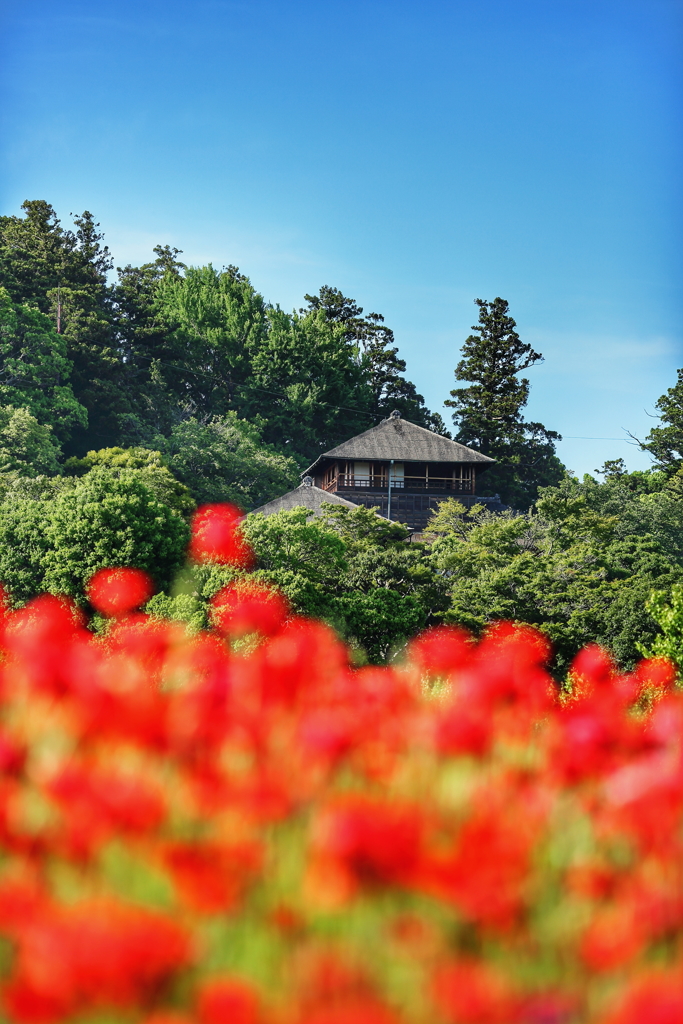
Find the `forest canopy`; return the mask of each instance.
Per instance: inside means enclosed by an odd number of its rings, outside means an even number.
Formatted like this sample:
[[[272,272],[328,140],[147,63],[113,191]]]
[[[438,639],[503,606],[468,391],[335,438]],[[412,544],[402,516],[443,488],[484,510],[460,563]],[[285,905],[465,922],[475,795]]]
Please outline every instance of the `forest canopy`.
[[[307,465],[321,452],[378,422],[395,408],[415,423],[445,433],[443,419],[429,411],[414,385],[405,376],[406,365],[381,314],[368,313],[336,289],[324,285],[316,296],[306,295],[306,307],[288,313],[267,301],[237,267],[186,267],[177,248],[157,246],[149,264],[116,268],[99,226],[88,211],[75,218],[73,229],[64,229],[53,207],[43,200],[23,203],[23,216],[0,217],[0,404],[26,408],[41,424],[51,427],[65,459],[100,449],[141,445],[158,449],[169,448],[192,476],[178,450],[180,425],[191,423],[210,430],[219,473],[230,448],[242,460],[250,444],[278,454],[277,471],[261,458],[264,475],[271,478],[270,497],[292,479],[293,467]],[[248,490],[241,491],[242,502],[253,504]],[[260,491],[252,496],[255,504],[265,499]]]

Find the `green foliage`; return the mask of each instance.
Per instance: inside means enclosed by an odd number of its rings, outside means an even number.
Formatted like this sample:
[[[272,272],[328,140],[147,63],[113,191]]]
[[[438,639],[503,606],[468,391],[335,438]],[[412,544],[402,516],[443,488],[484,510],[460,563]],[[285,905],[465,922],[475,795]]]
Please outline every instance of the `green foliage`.
[[[442,532],[431,549],[435,566],[448,580],[451,602],[445,618],[478,631],[499,617],[535,624],[544,630],[556,644],[556,670],[562,675],[573,655],[587,642],[599,642],[609,648],[621,664],[628,666],[637,658],[640,646],[654,639],[658,625],[646,608],[648,596],[656,586],[667,591],[683,577],[683,505],[663,491],[650,491],[646,474],[633,481],[627,476],[612,476],[602,484],[588,476],[581,482],[567,476],[559,487],[544,489],[532,514],[482,512],[459,519],[453,516],[450,530],[445,512]]]
[[[189,268],[184,276],[171,272],[164,273],[156,288],[155,298],[159,319],[166,327],[164,375],[170,389],[177,394],[187,413],[206,416],[219,415],[239,402],[250,373],[252,355],[258,348],[267,331],[266,304],[245,276],[234,267],[219,272],[210,265],[200,268]]]
[[[244,412],[250,419],[267,409],[263,435],[265,440],[287,451],[300,454],[306,463],[346,438],[374,424],[369,412],[371,400],[370,389],[357,356],[356,349],[348,343],[343,326],[329,322],[321,309],[305,315],[287,314],[278,308],[268,311],[268,334],[252,360],[253,386]]]
[[[187,517],[194,511],[196,504],[188,488],[174,476],[165,463],[160,452],[138,447],[125,449],[117,447],[88,452],[83,459],[72,457],[65,462],[65,471],[76,476],[84,475],[94,468],[106,468],[118,475],[123,471],[135,471],[137,477],[145,484],[158,500],[176,512]]]
[[[58,472],[60,449],[50,426],[40,424],[27,408],[0,407],[0,472],[14,471],[22,475],[29,475]]]
[[[410,532],[403,524],[391,521],[376,514],[376,509],[361,506],[350,508],[330,503],[324,503],[321,507],[324,522],[331,526],[349,548],[357,549],[395,547],[398,542],[406,541]]]
[[[171,586],[166,592],[159,592],[152,597],[145,607],[145,611],[158,617],[175,620],[183,623],[193,631],[210,626],[209,603],[212,597],[221,589],[244,574],[232,567],[209,563],[199,564],[188,561],[175,576]]]
[[[560,440],[560,435],[539,423],[527,422],[521,413],[528,400],[530,386],[528,378],[519,378],[518,374],[542,360],[542,356],[521,340],[515,329],[517,323],[508,315],[508,302],[497,297],[491,302],[474,300],[479,307],[479,324],[474,326],[462,349],[463,356],[455,370],[456,380],[472,382],[469,387],[454,389],[445,404],[453,408],[453,420],[457,428],[455,440],[497,460],[498,465],[490,468],[482,479],[484,494],[500,493],[503,501],[520,508],[528,508],[537,495],[539,486],[557,483],[565,470],[555,453],[555,441]]]
[[[108,566],[134,566],[148,571],[159,587],[167,587],[183,561],[189,530],[183,518],[158,499],[136,471],[95,468],[54,501],[46,526],[46,534],[49,546],[45,555],[44,587],[52,592],[65,593],[81,601],[85,583],[97,569]]]
[[[233,411],[222,417],[214,417],[207,422],[199,422],[193,418],[175,425],[168,438],[158,435],[155,439],[175,476],[187,486],[198,503],[228,501],[246,509],[254,508],[291,489],[298,481],[297,466],[293,459],[279,453],[273,448],[262,443],[260,429],[255,425],[239,419]]]
[[[28,200],[21,205],[26,217],[8,216],[0,217],[0,275],[14,302],[21,304],[26,303],[46,313],[57,313],[52,291],[59,286],[82,289],[100,289],[112,264],[108,249],[100,245],[101,239],[91,214],[87,211],[75,219],[76,231],[64,230],[51,205],[42,200]]]
[[[42,200],[23,203],[24,217],[0,217],[0,281],[6,288],[15,304],[27,304],[48,315],[54,326],[60,318],[61,344],[66,343],[66,355],[72,366],[69,382],[76,402],[87,410],[87,427],[84,419],[72,419],[66,454],[117,442],[118,418],[130,409],[123,384],[124,370],[118,345],[113,291],[106,278],[113,262],[97,223],[88,211],[74,218],[74,230],[63,230],[52,206]]]
[[[662,425],[652,429],[642,447],[654,457],[657,467],[663,470],[669,475],[677,473],[683,466],[683,367],[677,371],[677,383],[655,402],[660,416]]]
[[[394,333],[385,324],[382,314],[370,313],[363,317],[363,309],[338,289],[323,285],[316,296],[306,294],[307,310],[300,309],[300,313],[322,310],[329,322],[343,326],[345,340],[355,349],[361,362],[372,397],[370,410],[375,420],[386,417],[395,409],[399,410],[402,417],[450,438],[440,415],[430,413],[414,385],[404,377],[406,362],[398,356],[398,347],[394,345]]]
[[[368,591],[353,591],[339,595],[336,604],[336,610],[343,635],[352,643],[357,644],[366,655],[371,663],[381,664],[390,656],[393,650],[401,647],[425,625],[425,616],[421,603],[418,599],[389,588],[379,587]]]
[[[49,544],[46,531],[46,525],[51,503],[46,501],[14,496],[15,500],[4,500],[0,506],[0,580],[14,604],[21,604],[40,593],[44,588],[45,562]]]
[[[119,350],[124,363],[124,385],[128,400],[128,408],[118,416],[119,444],[134,445],[160,432],[166,434],[183,414],[183,376],[178,361],[183,359],[183,352],[178,350],[158,300],[157,289],[163,277],[180,278],[187,267],[176,259],[181,251],[173,247],[159,245],[154,248],[155,260],[140,267],[127,266],[118,269],[118,282],[114,288]]]
[[[287,596],[297,610],[304,614],[329,617],[333,606],[335,588],[340,575],[346,567],[345,546],[342,539],[319,519],[312,519],[307,509],[299,508],[269,516],[258,514],[246,517],[244,533],[256,552],[259,577],[279,587]]]
[[[543,490],[537,507],[546,516],[552,520],[554,507],[559,509],[555,527],[556,532],[567,531],[572,526],[571,536],[578,540],[586,531],[580,515],[571,514],[576,511],[575,501],[585,502],[585,510],[591,514],[589,520],[600,533],[608,533],[619,539],[648,534],[654,537],[673,562],[683,563],[683,506],[671,493],[666,485],[666,475],[657,471],[631,473],[606,479],[602,485],[588,474],[580,481],[568,474],[557,487]],[[564,527],[558,519],[566,519]],[[566,509],[566,517],[560,511]]]
[[[446,606],[445,588],[431,566],[422,546],[405,544],[406,531],[401,525],[385,521],[366,508],[350,509],[329,504],[323,507],[323,517],[313,519],[304,507],[266,517],[258,514],[246,518],[245,532],[257,555],[257,577],[277,586],[286,594],[298,612],[324,618],[373,662],[381,662]]]
[[[679,680],[683,677],[683,583],[678,583],[673,585],[669,593],[658,591],[651,594],[647,602],[647,611],[656,622],[661,632],[648,644],[640,642],[636,645],[640,653],[646,657],[666,657],[678,666]]]
[[[23,475],[16,471],[0,472],[0,503],[11,504],[25,499],[50,502],[55,500],[60,494],[74,486],[75,481],[67,476],[50,476],[46,475],[30,476]]]
[[[45,562],[48,549],[47,524],[58,496],[74,487],[74,482],[71,478],[42,476],[28,477],[15,472],[0,474],[0,582],[8,591],[13,605],[21,604],[44,591]]]
[[[405,543],[408,531],[402,525],[385,520],[366,508],[349,509],[342,506],[322,504],[323,519],[344,540],[346,548],[346,570],[339,576],[337,611],[339,627],[346,638],[366,651],[372,661],[381,662],[419,629],[436,618],[448,606],[447,590],[443,580],[433,569],[425,546]]]
[[[431,515],[425,532],[428,536],[453,535],[465,537],[470,527],[476,523],[486,507],[482,504],[476,504],[468,508],[461,502],[454,498],[450,497],[438,504],[437,508]]]
[[[208,603],[200,599],[196,592],[168,594],[160,591],[148,601],[145,607],[146,613],[160,619],[166,619],[183,623],[192,633],[209,627],[208,610]]]
[[[75,399],[69,380],[73,365],[66,355],[67,347],[65,338],[55,331],[48,317],[35,308],[13,303],[7,290],[0,286],[0,402],[17,407],[25,407],[43,424],[51,426],[57,437],[63,440],[69,439],[75,426],[87,427],[87,410]]]

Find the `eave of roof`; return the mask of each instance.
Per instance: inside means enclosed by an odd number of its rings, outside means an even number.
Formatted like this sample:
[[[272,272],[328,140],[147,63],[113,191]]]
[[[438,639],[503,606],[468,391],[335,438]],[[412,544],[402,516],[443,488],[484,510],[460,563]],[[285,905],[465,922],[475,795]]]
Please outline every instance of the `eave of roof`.
[[[318,457],[301,475],[310,474],[323,459],[335,458],[411,462],[451,462],[493,464],[495,460],[472,449],[401,418],[391,416],[377,425],[353,437]]]

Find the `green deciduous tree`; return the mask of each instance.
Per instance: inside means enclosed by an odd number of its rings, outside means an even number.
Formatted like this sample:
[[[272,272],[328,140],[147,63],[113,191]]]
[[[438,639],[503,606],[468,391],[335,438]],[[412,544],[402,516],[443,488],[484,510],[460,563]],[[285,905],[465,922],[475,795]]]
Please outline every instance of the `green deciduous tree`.
[[[380,664],[387,660],[394,650],[398,650],[425,625],[425,615],[420,600],[388,587],[380,587],[368,590],[348,591],[337,598],[335,612],[342,633],[349,642],[358,646],[372,664]]]
[[[7,592],[13,604],[21,604],[44,591],[45,561],[49,543],[46,531],[46,525],[50,509],[49,501],[14,495],[5,498],[0,505],[0,583]]]
[[[683,576],[683,506],[663,490],[649,491],[640,477],[632,487],[629,474],[608,478],[603,485],[588,476],[581,482],[568,476],[558,487],[544,488],[532,514],[508,513],[496,516],[484,511],[456,520],[449,529],[447,516],[441,516],[441,534],[431,550],[437,570],[445,574],[452,599],[445,619],[478,630],[500,618],[535,624],[547,633],[556,647],[556,669],[561,675],[580,647],[589,642],[603,643],[625,667],[637,660],[639,644],[648,643],[658,634],[656,621],[645,608],[650,592],[657,587],[666,592]]]
[[[483,494],[500,493],[503,500],[520,508],[528,508],[538,494],[538,487],[553,484],[561,479],[564,469],[555,453],[555,441],[561,440],[560,435],[538,423],[525,421],[522,411],[527,404],[530,386],[528,379],[518,375],[543,358],[530,345],[521,341],[505,300],[497,298],[490,302],[479,299],[475,300],[479,308],[479,323],[472,328],[474,333],[467,338],[462,349],[463,356],[455,370],[456,380],[472,382],[468,387],[454,389],[445,404],[453,409],[453,420],[457,429],[455,440],[497,460],[498,464],[487,471],[483,480]]]
[[[48,546],[45,556],[44,586],[50,591],[69,595],[82,601],[85,583],[97,569],[108,566],[131,566],[148,571],[159,587],[167,587],[182,564],[190,530],[183,517],[161,502],[145,484],[135,470],[114,471],[106,468],[95,468],[57,498],[52,507],[46,527]]]
[[[115,447],[88,452],[86,456],[80,459],[72,457],[65,462],[65,472],[77,476],[81,476],[96,468],[105,468],[116,474],[134,472],[144,485],[150,489],[157,499],[177,513],[187,517],[195,510],[196,504],[187,486],[175,477],[166,464],[161,452],[140,447],[125,448]]]
[[[0,473],[14,472],[24,476],[30,476],[57,472],[59,468],[60,447],[50,427],[38,422],[27,408],[0,407]]]
[[[667,658],[678,667],[679,682],[683,677],[683,583],[678,583],[673,585],[669,593],[662,591],[656,591],[651,594],[647,602],[647,610],[662,631],[648,643],[639,642],[637,646],[640,653],[647,658],[658,657]]]
[[[181,415],[222,416],[230,409],[242,409],[243,393],[251,375],[251,360],[267,331],[266,304],[247,278],[233,266],[219,272],[211,266],[189,268],[183,276],[178,273],[169,266],[157,282],[155,296],[157,315],[167,328],[163,345],[147,345],[145,354],[157,356],[162,360],[159,365],[168,388],[176,395]]]
[[[346,549],[342,538],[319,518],[313,518],[307,509],[299,508],[266,516],[255,514],[245,518],[244,527],[245,535],[254,548],[258,562],[258,568],[269,573],[292,570],[305,572],[310,581],[331,591],[333,582],[346,565]]]
[[[270,500],[295,486],[299,477],[295,461],[262,443],[259,427],[239,418],[233,411],[222,417],[214,417],[207,422],[199,422],[193,418],[175,425],[168,438],[159,436],[155,439],[175,476],[187,486],[198,503],[229,501],[248,511]]]
[[[271,308],[268,312],[268,333],[252,359],[252,390],[248,392],[245,415],[252,420],[263,414],[263,438],[283,451],[301,456],[304,465],[319,454],[373,424],[367,413],[370,406],[370,389],[352,348],[348,343],[342,326],[329,322],[323,311],[315,311],[303,316]]]

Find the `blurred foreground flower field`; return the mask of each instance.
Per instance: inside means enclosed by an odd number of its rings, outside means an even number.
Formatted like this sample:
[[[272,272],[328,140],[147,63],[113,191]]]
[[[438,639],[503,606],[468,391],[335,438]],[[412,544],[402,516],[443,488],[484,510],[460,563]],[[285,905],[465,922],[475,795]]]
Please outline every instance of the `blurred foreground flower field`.
[[[247,582],[221,591],[213,601],[213,629],[199,633],[135,611],[150,595],[150,582],[137,570],[103,570],[90,581],[90,603],[110,624],[100,636],[89,631],[82,611],[52,595],[2,615],[0,770],[0,997],[4,1019],[21,1024],[67,1021],[160,1024],[679,1024],[683,1021],[682,696],[668,661],[643,661],[631,675],[619,675],[605,652],[586,648],[573,665],[571,694],[562,694],[545,668],[550,650],[544,637],[530,628],[500,623],[477,642],[456,628],[435,629],[414,640],[404,660],[386,668],[351,666],[348,652],[326,625],[293,616],[281,595]],[[192,558],[249,564],[236,515],[219,507],[200,510],[192,538]]]

